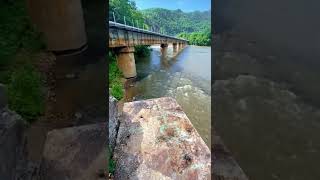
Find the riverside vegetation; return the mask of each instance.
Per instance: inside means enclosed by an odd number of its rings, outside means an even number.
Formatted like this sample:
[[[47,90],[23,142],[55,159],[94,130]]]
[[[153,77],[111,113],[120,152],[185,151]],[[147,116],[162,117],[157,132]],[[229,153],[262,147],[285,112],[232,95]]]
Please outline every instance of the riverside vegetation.
[[[122,78],[122,74],[117,65],[116,60],[115,53],[110,51],[109,51],[108,55],[109,63],[109,77],[109,82],[110,94],[118,100],[122,99],[124,95],[124,91],[121,79]],[[146,56],[150,54],[150,48],[149,50],[148,46],[135,46],[135,56],[141,57]]]
[[[20,114],[23,118],[29,122],[34,120],[43,113],[44,98],[43,87],[44,89],[43,77],[36,67],[37,59],[35,56],[38,52],[44,51],[45,45],[41,39],[41,35],[32,26],[27,15],[25,2],[22,0],[18,0],[14,1],[0,1],[0,83],[5,84],[7,88],[8,92],[9,108]]]
[[[108,78],[109,76],[109,82],[110,94],[118,100],[122,99],[124,92],[123,86],[121,80],[122,75],[117,65],[116,60],[114,53],[110,52],[108,53],[109,67],[109,73]]]

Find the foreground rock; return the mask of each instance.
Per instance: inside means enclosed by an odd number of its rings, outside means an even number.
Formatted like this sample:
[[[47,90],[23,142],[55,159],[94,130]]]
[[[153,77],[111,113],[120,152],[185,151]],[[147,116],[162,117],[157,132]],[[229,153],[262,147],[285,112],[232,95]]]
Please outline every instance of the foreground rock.
[[[43,154],[43,160],[41,166],[41,179],[48,180],[66,179],[73,180],[94,180],[99,179],[100,171],[106,168],[107,162],[106,156],[107,146],[106,138],[107,134],[106,123],[100,123],[98,124],[88,125],[55,130],[48,132]]]
[[[114,97],[110,96],[109,97],[109,122],[108,120],[109,126],[109,144],[112,150],[114,149],[116,143],[117,131],[119,126],[118,113],[117,105],[117,101]]]
[[[165,98],[154,99],[125,103],[123,109],[123,117],[120,124],[114,156],[116,163],[115,179],[137,179],[141,180],[158,179],[184,179],[197,180],[210,179],[211,157],[210,151],[193,126],[190,121],[175,100],[171,98],[163,97]]]
[[[14,112],[9,110],[6,108],[2,108],[0,111],[0,163],[1,161],[0,170],[0,179],[15,179],[22,174],[18,171],[22,170],[20,169],[23,165],[20,163],[25,163],[24,153],[25,139],[23,135],[24,129],[27,127],[23,120],[19,115]]]

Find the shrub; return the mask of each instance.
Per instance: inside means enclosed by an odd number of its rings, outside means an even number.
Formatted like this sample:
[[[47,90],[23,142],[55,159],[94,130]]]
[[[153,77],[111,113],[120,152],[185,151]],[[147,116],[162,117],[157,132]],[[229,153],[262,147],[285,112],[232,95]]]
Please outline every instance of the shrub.
[[[149,55],[150,55],[150,49],[148,45],[138,45],[136,46],[135,47],[135,55],[141,57],[145,57]]]
[[[115,169],[115,165],[116,166],[114,161],[112,157],[112,153],[113,154],[110,146],[109,145],[108,154],[108,167],[109,173],[114,174]]]
[[[115,82],[117,83],[113,83],[113,85],[111,87],[111,95],[113,96],[118,100],[122,99],[124,95],[123,85],[119,82]]]
[[[123,86],[121,80],[122,74],[118,67],[117,66],[114,55],[113,56],[110,52],[108,56],[109,60],[109,87],[111,92],[110,92],[112,96],[113,96],[118,100],[122,99],[124,95],[124,91]]]
[[[41,87],[41,79],[40,75],[34,68],[30,66],[26,66],[19,69],[14,72],[11,77],[8,87],[9,104],[9,108],[15,111],[21,115],[25,119],[30,122],[43,113],[44,108],[43,95]]]

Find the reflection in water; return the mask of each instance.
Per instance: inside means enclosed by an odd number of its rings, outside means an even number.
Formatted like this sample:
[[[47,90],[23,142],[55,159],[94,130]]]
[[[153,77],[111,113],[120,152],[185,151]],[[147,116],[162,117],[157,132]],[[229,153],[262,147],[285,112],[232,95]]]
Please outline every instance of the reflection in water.
[[[211,47],[203,47],[189,46],[179,52],[174,52],[172,46],[167,47],[167,53],[162,53],[160,47],[156,46],[152,46],[152,51],[149,57],[136,57],[137,72],[138,76],[136,81],[131,88],[126,89],[126,101],[163,97],[164,96],[169,96],[175,98],[189,118],[199,133],[207,144],[210,145],[211,105],[211,89],[210,85],[211,81]]]

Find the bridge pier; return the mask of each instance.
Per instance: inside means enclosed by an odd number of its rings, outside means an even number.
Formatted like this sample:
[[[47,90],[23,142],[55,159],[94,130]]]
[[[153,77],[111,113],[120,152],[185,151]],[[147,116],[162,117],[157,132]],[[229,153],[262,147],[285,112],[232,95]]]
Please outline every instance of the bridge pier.
[[[167,51],[168,44],[161,44],[160,47],[161,47],[161,51],[163,55],[166,55]]]
[[[128,79],[131,78],[133,78],[137,76],[136,69],[134,54],[134,47],[129,47],[129,46],[127,47],[122,47],[118,49],[117,50],[116,52],[117,64],[119,68],[123,74],[124,77]]]
[[[86,33],[82,7],[81,0],[50,0],[46,1],[36,0],[27,0],[26,2],[29,15],[30,15],[32,23],[36,26],[37,30],[43,33],[45,42],[47,47],[47,50],[57,52],[78,52],[84,49],[87,45],[87,37]]]
[[[181,48],[182,50],[185,46],[185,43],[181,43]]]
[[[173,43],[173,52],[177,52],[178,51],[177,47],[177,43]]]

